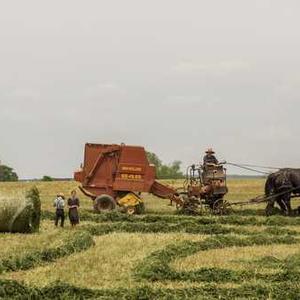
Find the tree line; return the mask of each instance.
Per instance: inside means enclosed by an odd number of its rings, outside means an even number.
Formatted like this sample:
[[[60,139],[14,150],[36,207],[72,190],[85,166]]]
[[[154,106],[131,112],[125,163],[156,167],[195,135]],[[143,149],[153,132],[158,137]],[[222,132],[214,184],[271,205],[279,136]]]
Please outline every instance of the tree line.
[[[147,156],[149,163],[155,165],[156,169],[156,175],[158,179],[179,179],[184,178],[184,175],[181,170],[181,166],[182,162],[178,160],[173,161],[172,163],[167,165],[162,162],[156,154],[151,152],[147,152]]]
[[[18,176],[16,172],[15,172],[13,168],[9,167],[10,166],[0,164],[0,181],[18,181]]]

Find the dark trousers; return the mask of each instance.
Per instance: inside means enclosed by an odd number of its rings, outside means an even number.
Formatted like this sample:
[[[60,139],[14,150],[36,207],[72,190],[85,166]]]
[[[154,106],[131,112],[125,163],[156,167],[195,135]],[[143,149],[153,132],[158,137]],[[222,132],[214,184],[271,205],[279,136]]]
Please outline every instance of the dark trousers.
[[[64,227],[64,221],[65,217],[64,210],[62,209],[57,209],[56,211],[55,222],[55,226],[59,226],[58,225],[59,220],[61,220],[60,226],[63,227]]]

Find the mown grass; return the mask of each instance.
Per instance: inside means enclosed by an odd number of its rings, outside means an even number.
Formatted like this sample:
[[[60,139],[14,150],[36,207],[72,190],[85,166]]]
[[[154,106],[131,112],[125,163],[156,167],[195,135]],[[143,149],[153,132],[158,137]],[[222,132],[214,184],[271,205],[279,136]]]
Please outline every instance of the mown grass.
[[[171,263],[171,267],[178,271],[194,271],[200,268],[223,268],[237,270],[249,269],[254,270],[257,272],[265,272],[266,264],[258,264],[257,261],[263,260],[266,257],[273,258],[276,263],[292,255],[299,253],[299,244],[292,244],[287,248],[285,244],[270,244],[272,245],[267,245],[239,247],[231,247],[220,249],[215,249],[198,252],[184,258],[175,259],[175,261]],[[271,266],[278,266],[274,264]],[[256,260],[256,263],[252,262]],[[243,258],[247,257],[247,259]]]
[[[37,182],[33,183],[0,183],[0,196],[21,193],[35,184],[40,191],[43,211],[40,232],[31,235],[9,234],[0,234],[1,245],[6,245],[0,248],[0,260],[5,267],[0,275],[0,297],[26,299],[55,299],[59,294],[61,299],[232,299],[298,299],[300,292],[300,253],[299,249],[300,217],[291,218],[280,216],[264,217],[264,205],[237,207],[234,214],[220,217],[207,214],[203,216],[185,216],[176,214],[176,207],[168,205],[169,201],[156,198],[150,195],[144,195],[146,206],[146,214],[141,216],[129,216],[119,213],[97,214],[91,211],[92,204],[90,200],[80,194],[81,206],[81,224],[73,231],[66,220],[66,229],[54,228],[53,223],[54,213],[53,200],[59,191],[67,195],[78,185],[73,182]],[[230,192],[227,197],[230,201],[246,200],[263,193],[264,180],[228,180]],[[180,186],[182,181],[168,181],[170,185]],[[298,205],[298,201],[293,201],[294,208]]]
[[[243,284],[238,287],[231,288],[223,287],[219,284],[208,284],[200,287],[192,288],[153,288],[149,285],[145,285],[141,287],[130,289],[126,288],[104,289],[95,290],[77,287],[61,282],[56,282],[43,288],[28,287],[15,281],[0,280],[0,297],[7,299],[137,299],[166,299],[170,300],[174,299],[298,299],[300,289],[300,285],[296,283],[291,284],[287,283],[277,283],[272,286],[257,284]]]
[[[243,247],[278,244],[285,244],[289,245],[299,243],[297,239],[289,236],[281,237],[270,237],[267,235],[257,235],[252,237],[243,238],[232,236],[221,236],[208,238],[203,241],[197,242],[191,242],[185,241],[179,244],[168,245],[164,250],[154,252],[138,265],[135,271],[137,278],[151,280],[151,281],[172,280],[179,280],[201,282],[242,282],[256,278],[261,279],[264,277],[248,269],[246,270],[236,270],[221,268],[202,268],[192,271],[178,271],[172,268],[170,264],[176,259],[187,257],[198,252],[216,249],[220,249],[234,247]]]
[[[38,249],[33,249],[24,251],[17,254],[11,255],[5,257],[0,260],[0,273],[31,269],[40,265],[44,263],[48,263],[53,261],[61,257],[67,256],[73,253],[82,251],[87,249],[91,247],[94,243],[93,239],[91,235],[84,231],[78,231],[71,236],[69,235],[60,236],[60,245],[55,245],[47,244],[47,246],[41,247]]]
[[[176,234],[140,234],[118,233],[111,234],[94,238],[96,245],[86,251],[60,259],[53,264],[37,268],[28,272],[21,272],[9,274],[9,278],[21,280],[31,285],[40,286],[44,286],[58,280],[72,284],[76,286],[94,288],[104,288],[131,287],[135,286],[135,280],[131,273],[132,269],[137,265],[140,260],[155,250],[163,248],[170,243],[174,243],[181,242],[185,240],[203,240],[204,236],[193,237],[186,234],[179,236]],[[77,265],[80,261],[80,267]],[[39,280],[43,277],[43,281]]]

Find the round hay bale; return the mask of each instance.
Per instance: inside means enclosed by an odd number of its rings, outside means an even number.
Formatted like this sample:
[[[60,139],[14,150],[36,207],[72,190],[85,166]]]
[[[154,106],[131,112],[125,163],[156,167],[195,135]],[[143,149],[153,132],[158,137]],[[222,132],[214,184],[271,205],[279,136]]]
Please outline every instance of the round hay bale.
[[[23,233],[30,233],[35,232],[39,230],[41,209],[41,204],[38,189],[34,187],[26,193],[26,196],[15,197],[9,198],[0,198],[0,232]]]

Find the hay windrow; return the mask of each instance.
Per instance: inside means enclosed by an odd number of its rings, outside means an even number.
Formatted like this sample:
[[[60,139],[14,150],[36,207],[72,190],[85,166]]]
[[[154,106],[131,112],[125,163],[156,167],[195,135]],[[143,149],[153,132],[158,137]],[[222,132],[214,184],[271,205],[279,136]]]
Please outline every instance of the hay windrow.
[[[172,280],[203,282],[234,282],[238,283],[255,278],[264,280],[271,279],[251,271],[238,271],[215,268],[201,268],[201,269],[189,272],[173,270],[170,266],[170,264],[174,259],[186,257],[200,251],[230,247],[239,247],[260,245],[283,244],[293,244],[299,242],[298,240],[290,236],[278,237],[277,236],[271,237],[267,235],[257,235],[246,238],[242,238],[231,236],[220,236],[212,237],[200,242],[195,242],[187,241],[177,244],[170,245],[162,250],[154,252],[149,256],[147,257],[136,267],[135,272],[137,279],[146,279],[151,281]],[[275,276],[272,281],[280,282],[280,280],[275,280],[276,276],[280,277],[283,275],[273,275]],[[299,276],[298,273],[294,277],[298,280]]]
[[[167,288],[153,288],[147,284],[133,289],[123,288],[107,289],[99,290],[76,287],[59,281],[43,288],[29,287],[12,280],[0,280],[0,299],[20,299],[24,300],[29,299],[112,299],[116,300],[125,299],[163,299],[167,300],[190,299],[194,300],[203,299],[293,299],[298,299],[300,291],[300,285],[296,283],[277,283],[271,286],[263,284],[243,284],[238,287],[232,288],[225,288],[221,287],[217,284],[207,284],[201,287],[169,289]]]
[[[100,213],[96,213],[82,209],[80,216],[82,221],[88,221],[97,223],[110,222],[146,223],[152,223],[163,222],[175,224],[187,223],[202,225],[214,224],[231,225],[247,226],[251,225],[256,226],[296,226],[300,225],[300,218],[293,218],[281,216],[261,217],[258,218],[253,216],[242,217],[238,215],[224,216],[219,217],[213,216],[186,216],[178,215],[148,214],[140,216],[132,215],[116,212]],[[43,211],[42,216],[43,219],[54,219],[54,212]]]
[[[21,270],[25,270],[33,268],[47,262],[52,262],[57,259],[61,257],[67,256],[73,253],[78,252],[85,250],[94,245],[93,237],[87,232],[78,231],[71,236],[67,236],[61,246],[46,248],[26,253],[22,255],[1,260],[0,261],[0,274],[4,272],[9,272]]]
[[[97,236],[108,234],[115,232],[140,233],[173,233],[178,232],[194,234],[209,235],[222,235],[226,234],[247,235],[257,235],[257,232],[250,231],[244,228],[223,226],[218,224],[212,224],[204,225],[185,222],[178,224],[172,224],[164,222],[148,223],[138,222],[140,223],[122,222],[115,222],[113,223],[106,223],[94,225],[91,224],[82,226],[81,228],[87,231],[91,234]],[[299,235],[299,232],[287,229],[283,229],[278,227],[272,226],[274,227],[264,229],[260,234],[265,234],[271,236],[294,236]]]

